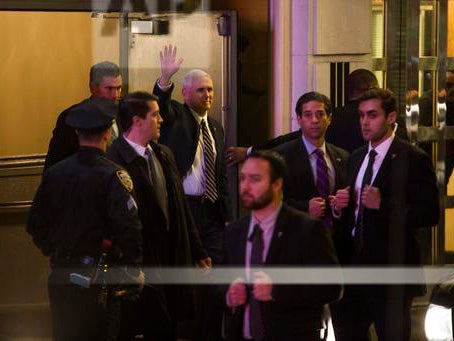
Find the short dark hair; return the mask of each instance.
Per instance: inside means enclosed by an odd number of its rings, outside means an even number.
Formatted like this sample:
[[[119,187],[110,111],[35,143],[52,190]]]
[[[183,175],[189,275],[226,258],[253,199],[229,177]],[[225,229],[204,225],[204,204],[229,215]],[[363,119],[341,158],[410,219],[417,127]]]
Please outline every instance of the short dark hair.
[[[124,132],[128,131],[132,125],[133,120],[133,116],[138,116],[144,119],[149,110],[148,101],[154,101],[159,102],[158,97],[148,92],[138,91],[127,95],[120,101],[118,115],[118,119],[121,127]]]
[[[360,103],[364,101],[373,99],[377,99],[381,101],[381,106],[384,111],[386,116],[390,113],[397,110],[396,97],[395,99],[394,95],[390,90],[378,88],[374,88],[367,91],[360,96],[358,100]]]
[[[268,162],[270,166],[270,178],[271,182],[275,182],[279,178],[285,179],[287,175],[287,169],[285,160],[280,154],[275,151],[271,150],[253,150],[246,158],[246,160],[251,159],[260,159],[264,160]]]
[[[90,69],[90,84],[99,85],[102,81],[104,77],[112,77],[117,78],[120,74],[120,68],[115,64],[111,62],[107,61],[104,61],[93,65]]]
[[[296,104],[295,109],[297,116],[301,116],[302,114],[302,109],[303,105],[311,101],[317,101],[323,103],[326,112],[328,116],[331,114],[331,103],[330,99],[326,96],[318,92],[313,91],[304,94],[299,98]]]
[[[347,98],[351,100],[368,90],[372,88],[378,88],[378,80],[373,72],[366,69],[356,69],[347,76],[346,82],[346,86]]]

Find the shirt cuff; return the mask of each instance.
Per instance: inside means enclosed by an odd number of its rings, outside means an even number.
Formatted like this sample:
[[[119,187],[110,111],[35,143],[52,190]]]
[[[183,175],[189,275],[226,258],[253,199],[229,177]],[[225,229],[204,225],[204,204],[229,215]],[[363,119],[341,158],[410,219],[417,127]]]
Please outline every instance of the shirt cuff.
[[[172,87],[173,83],[174,82],[170,81],[169,85],[163,86],[160,82],[160,77],[157,82],[158,87],[164,92],[168,91],[171,87]]]
[[[234,308],[231,303],[230,297],[229,296],[229,292],[228,290],[225,297],[226,301],[226,305],[231,308]]]
[[[247,148],[247,155],[249,156],[251,154],[253,147],[251,146]]]
[[[332,215],[335,219],[340,219],[342,214],[342,210],[338,211],[338,210],[335,205],[331,207]]]

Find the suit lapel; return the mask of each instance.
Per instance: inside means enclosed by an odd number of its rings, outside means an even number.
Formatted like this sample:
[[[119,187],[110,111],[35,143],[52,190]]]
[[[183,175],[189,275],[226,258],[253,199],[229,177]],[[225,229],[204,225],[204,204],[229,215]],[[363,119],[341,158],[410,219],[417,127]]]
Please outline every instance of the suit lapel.
[[[340,168],[342,164],[342,160],[331,145],[327,143],[325,143],[328,156],[330,159],[332,163],[334,170],[335,175],[334,184],[334,190],[338,189],[339,184],[343,183],[340,177],[341,173],[341,169]]]
[[[271,241],[266,259],[265,264],[272,264],[278,261],[278,256],[280,253],[282,246],[282,238],[284,234],[287,223],[287,217],[285,213],[286,211],[285,205],[283,205],[280,211],[276,221]]]
[[[352,170],[351,174],[352,178],[349,179],[349,183],[351,187],[351,191],[353,191],[354,193],[356,179],[358,175],[360,169],[365,157],[366,157],[368,150],[368,146],[366,145],[359,153],[355,160],[350,161],[352,162],[351,168]]]
[[[218,168],[219,163],[219,158],[221,157],[220,153],[221,147],[220,135],[217,131],[216,125],[214,123],[213,125],[213,120],[209,117],[207,115],[208,119],[208,126],[210,130],[214,140],[216,151],[216,158],[215,163],[216,171],[219,167]]]
[[[164,175],[165,177],[166,183],[168,186],[168,181],[170,181],[168,166],[168,161],[167,157],[163,151],[161,149],[158,144],[154,143],[155,142],[150,142],[150,144],[163,170]]]
[[[160,206],[158,198],[150,179],[149,169],[148,168],[147,161],[141,156],[137,154],[137,153],[121,135],[118,139],[120,153],[128,166],[125,167],[132,177],[134,179],[141,179],[142,183],[147,191],[149,191],[152,197],[152,200],[155,202],[162,212],[162,214],[165,218],[165,215]],[[155,154],[159,154],[156,151]],[[136,186],[139,184],[135,184]]]
[[[304,142],[301,137],[296,145],[297,149],[295,154],[299,156],[298,157],[300,161],[294,165],[300,168],[300,174],[305,174],[300,181],[304,181],[311,188],[303,188],[303,190],[312,193],[312,196],[316,196],[318,195],[316,187],[315,180],[310,161],[309,155],[305,146]]]
[[[162,169],[164,177],[166,187],[167,195],[168,199],[173,198],[172,193],[169,193],[171,185],[172,185],[171,180],[172,182],[169,172],[168,162],[167,157],[163,151],[161,149],[158,144],[155,143],[151,141],[149,143],[151,146]],[[165,216],[164,212],[164,208],[159,205],[164,216]],[[166,217],[166,220],[170,220],[170,217]],[[160,201],[157,202],[160,203]]]
[[[380,187],[383,183],[385,180],[386,175],[390,175],[389,169],[393,163],[394,158],[399,154],[399,144],[396,136],[391,144],[389,149],[381,165],[373,182],[373,186],[376,187]]]
[[[193,141],[193,149],[191,149],[195,155],[199,139],[200,130],[200,126],[197,122],[192,113],[191,109],[185,104],[184,103],[184,107],[186,111],[186,113],[185,118],[186,116],[188,121],[189,133],[191,134],[191,138],[190,141]]]
[[[247,220],[246,218],[240,228],[240,230],[238,236],[238,242],[237,244],[238,248],[238,252],[234,253],[235,254],[236,254],[238,258],[236,260],[235,264],[245,264],[246,246],[247,240],[247,236],[249,228],[251,217],[249,216]]]

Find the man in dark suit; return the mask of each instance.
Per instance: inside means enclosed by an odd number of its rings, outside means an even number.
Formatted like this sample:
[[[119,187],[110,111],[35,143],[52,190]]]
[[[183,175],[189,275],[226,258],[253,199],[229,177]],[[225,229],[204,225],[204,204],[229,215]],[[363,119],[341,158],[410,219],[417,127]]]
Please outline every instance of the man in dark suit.
[[[320,221],[311,219],[309,216],[282,203],[282,190],[286,169],[284,160],[274,151],[257,151],[248,156],[240,172],[240,194],[245,207],[251,209],[251,214],[230,225],[226,232],[226,252],[225,261],[226,265],[246,266],[246,279],[240,277],[233,280],[227,291],[226,302],[232,313],[230,323],[227,327],[227,340],[239,340],[252,339],[256,341],[267,340],[320,340],[320,334],[323,327],[323,305],[338,299],[342,289],[341,285],[274,285],[266,271],[266,267],[291,266],[337,266],[337,259],[329,234]],[[254,271],[261,267],[263,271]]]
[[[427,227],[437,224],[439,216],[439,201],[436,179],[429,157],[422,151],[396,136],[392,128],[397,116],[395,99],[390,91],[379,89],[370,89],[359,98],[359,109],[362,134],[368,144],[354,152],[350,157],[348,170],[351,192],[350,196],[351,200],[345,215],[349,229],[345,232],[351,239],[350,264],[365,266],[393,266],[420,265],[419,246],[414,236],[415,228]],[[413,297],[421,294],[421,286],[397,285],[389,286],[381,285],[347,286],[344,298],[332,307],[334,329],[336,334],[336,340],[365,340],[371,323],[375,323],[375,329],[380,340],[409,340],[411,331],[410,310]]]
[[[184,76],[182,92],[184,104],[171,99],[173,84],[170,79],[180,68],[183,59],[176,60],[176,49],[169,45],[161,53],[161,75],[156,83],[153,91],[159,98],[159,104],[164,121],[162,125],[161,143],[169,147],[174,153],[178,170],[183,182],[183,187],[204,246],[212,260],[213,264],[219,264],[222,256],[225,223],[229,220],[229,206],[224,147],[224,135],[222,126],[208,114],[214,94],[212,78],[203,70],[191,70]],[[206,296],[202,293],[204,303],[199,301],[198,307],[202,310],[197,315],[201,319],[199,331],[204,335],[198,336],[199,341],[210,337],[206,336],[214,333],[213,339],[218,340],[222,314],[222,302]]]
[[[70,111],[74,106],[69,107],[71,108],[66,109],[58,116],[56,125],[53,131],[45,161],[44,170],[73,154],[78,150],[79,144],[75,129],[66,124],[66,117]],[[119,99],[121,94],[122,80],[119,67],[116,64],[106,61],[93,65],[90,70],[89,86],[91,94],[91,98],[105,98],[116,101]],[[118,126],[114,123],[112,127],[112,134],[118,136]],[[82,103],[89,99],[85,99]],[[116,137],[112,136],[112,139]]]
[[[342,149],[325,142],[325,133],[331,121],[331,104],[329,99],[322,94],[315,92],[310,92],[303,95],[298,99],[295,110],[302,134],[299,139],[294,139],[275,148],[285,159],[288,169],[288,174],[284,184],[284,201],[293,207],[309,213],[313,219],[324,219],[328,226],[332,228],[334,221],[333,212],[335,217],[340,218],[341,210],[348,205],[347,171],[348,153]]]
[[[158,97],[145,92],[136,92],[127,96],[120,104],[118,119],[125,133],[113,142],[108,151],[108,157],[125,168],[130,175],[134,184],[138,207],[138,212],[143,226],[144,256],[144,265],[157,267],[164,266],[190,266],[196,263],[202,267],[209,268],[211,262],[202,246],[185,197],[172,152],[165,146],[156,143],[159,137],[162,119],[159,113]],[[176,323],[193,317],[193,293],[188,287],[156,286],[146,286],[138,304],[123,305],[124,311],[121,339],[126,340],[132,339],[134,335],[143,333],[146,340],[176,340]],[[129,325],[137,315],[142,317],[142,324],[138,333]]]
[[[315,92],[310,92],[301,96],[297,102],[295,110],[302,134],[298,139],[294,139],[279,146],[274,149],[283,156],[286,162],[288,170],[288,175],[284,183],[284,200],[288,205],[308,213],[312,218],[324,220],[325,224],[331,232],[339,259],[343,261],[346,245],[340,226],[342,222],[341,218],[343,209],[348,205],[349,197],[349,190],[347,186],[347,172],[348,152],[324,141],[325,133],[331,121],[331,107],[330,100],[322,94]]]

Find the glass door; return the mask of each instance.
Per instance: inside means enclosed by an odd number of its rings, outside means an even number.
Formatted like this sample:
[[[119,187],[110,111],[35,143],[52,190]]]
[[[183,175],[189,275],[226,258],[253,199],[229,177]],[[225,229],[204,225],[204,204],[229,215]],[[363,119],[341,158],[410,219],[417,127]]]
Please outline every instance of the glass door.
[[[454,23],[448,21],[448,12],[454,13],[454,0],[403,0],[399,1],[373,0],[373,25],[374,67],[378,76],[383,75],[383,85],[393,91],[398,99],[400,115],[405,115],[406,126],[410,142],[426,151],[432,158],[438,181],[440,193],[441,212],[439,225],[430,231],[417,231],[421,245],[424,264],[442,264],[454,262],[454,179],[451,180],[454,161],[454,78]]]

